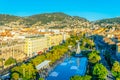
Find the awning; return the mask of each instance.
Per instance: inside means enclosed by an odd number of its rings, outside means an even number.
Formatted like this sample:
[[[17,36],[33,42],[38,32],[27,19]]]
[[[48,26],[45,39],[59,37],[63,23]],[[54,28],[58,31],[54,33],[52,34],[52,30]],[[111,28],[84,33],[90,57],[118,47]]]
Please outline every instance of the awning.
[[[46,60],[44,61],[38,65],[36,67],[37,70],[41,70],[40,69],[45,67],[45,66],[49,65],[50,60],[49,62],[49,60]]]
[[[36,53],[41,54],[44,52],[40,51]]]

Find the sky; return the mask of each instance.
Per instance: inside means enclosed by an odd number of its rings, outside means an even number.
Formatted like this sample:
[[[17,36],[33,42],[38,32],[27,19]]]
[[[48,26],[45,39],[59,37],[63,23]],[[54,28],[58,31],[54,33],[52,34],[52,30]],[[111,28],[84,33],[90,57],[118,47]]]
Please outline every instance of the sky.
[[[120,15],[120,0],[0,0],[0,14],[7,14],[19,16],[28,16],[38,14],[44,13],[61,12],[68,14],[72,16],[78,16],[83,17],[91,21],[93,21],[105,18],[119,17]]]

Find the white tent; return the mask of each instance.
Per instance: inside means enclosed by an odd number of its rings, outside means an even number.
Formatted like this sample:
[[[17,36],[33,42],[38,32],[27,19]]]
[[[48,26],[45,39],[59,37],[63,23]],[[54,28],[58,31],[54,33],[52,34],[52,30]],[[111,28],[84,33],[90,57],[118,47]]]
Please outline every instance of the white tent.
[[[49,62],[51,61],[48,60],[46,60],[44,61],[38,65],[36,67],[37,70],[39,70],[46,67],[47,66],[49,66]]]

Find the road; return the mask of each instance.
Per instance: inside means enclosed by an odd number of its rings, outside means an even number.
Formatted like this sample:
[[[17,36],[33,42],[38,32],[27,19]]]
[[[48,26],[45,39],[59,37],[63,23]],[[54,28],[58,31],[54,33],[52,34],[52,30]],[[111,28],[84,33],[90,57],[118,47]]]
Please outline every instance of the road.
[[[115,80],[115,79],[112,75],[110,68],[106,60],[105,61],[104,53],[106,49],[109,49],[107,47],[102,40],[103,39],[96,39],[95,42],[96,48],[99,52],[100,50],[101,61],[100,61],[106,68],[108,72],[107,79],[108,80]],[[102,47],[102,49],[99,48],[98,45],[101,45]]]

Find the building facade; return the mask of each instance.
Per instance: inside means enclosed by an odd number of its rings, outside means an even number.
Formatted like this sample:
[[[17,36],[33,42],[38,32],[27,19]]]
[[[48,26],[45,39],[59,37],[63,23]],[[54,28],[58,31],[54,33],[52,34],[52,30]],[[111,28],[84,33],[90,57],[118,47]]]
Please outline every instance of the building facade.
[[[24,52],[24,42],[18,43],[16,41],[16,44],[13,40],[14,43],[10,42],[10,43],[3,41],[2,43],[1,41],[0,52],[0,59],[3,59],[4,61],[4,62],[9,58],[11,57],[17,60],[17,61],[21,61],[24,60],[24,59],[26,55]],[[1,63],[0,66],[2,65]]]
[[[25,43],[24,50],[28,58],[29,57],[34,57],[32,56],[37,55],[37,53],[41,51],[42,53],[47,47],[48,49],[48,41],[46,37],[30,37],[25,39]]]
[[[118,37],[116,44],[116,56],[119,57],[120,57],[120,39]]]
[[[63,35],[61,34],[53,34],[55,35],[51,35],[42,37],[30,37],[25,39],[24,53],[25,52],[27,56],[28,57],[32,57],[36,55],[40,52],[44,52],[53,46],[54,46],[58,45],[62,43],[62,41],[70,37],[71,36],[67,35],[66,34],[66,38],[64,38],[65,36],[63,38]]]

